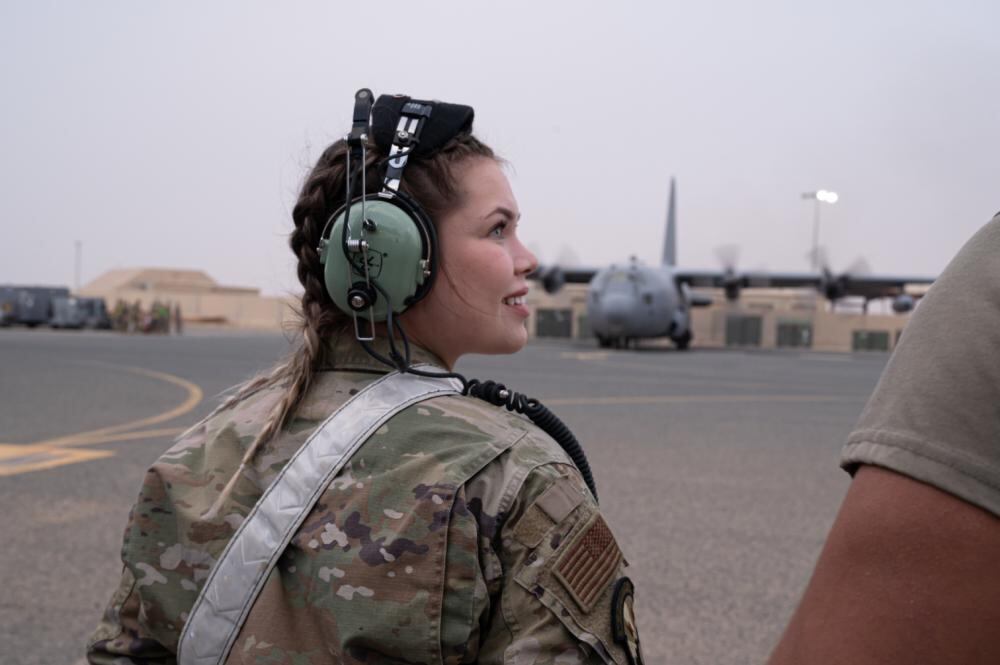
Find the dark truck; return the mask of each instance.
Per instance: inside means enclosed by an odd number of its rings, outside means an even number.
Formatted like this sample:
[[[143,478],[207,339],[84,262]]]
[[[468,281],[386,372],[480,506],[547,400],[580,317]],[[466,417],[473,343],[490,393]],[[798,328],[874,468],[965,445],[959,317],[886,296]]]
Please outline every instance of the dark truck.
[[[103,298],[60,296],[52,299],[52,309],[53,313],[49,323],[52,328],[77,328],[108,329],[112,326]]]
[[[65,287],[25,286],[18,286],[9,285],[0,287],[0,309],[3,313],[3,325],[19,324],[31,327],[48,324],[53,314],[53,299],[59,297],[69,297],[69,289]]]
[[[15,322],[30,327],[48,324],[53,314],[53,299],[57,297],[65,297],[69,295],[69,289],[65,287],[18,287],[17,304],[15,310]]]

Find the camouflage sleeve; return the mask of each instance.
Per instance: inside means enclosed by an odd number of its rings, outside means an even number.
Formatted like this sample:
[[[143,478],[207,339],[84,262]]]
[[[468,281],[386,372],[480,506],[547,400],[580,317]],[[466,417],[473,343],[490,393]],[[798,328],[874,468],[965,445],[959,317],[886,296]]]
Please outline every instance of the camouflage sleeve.
[[[256,421],[252,416],[273,403],[250,401],[213,419],[205,419],[183,434],[146,472],[125,528],[121,556],[124,567],[121,580],[86,647],[88,661],[95,664],[174,663],[180,629],[199,592],[198,582],[203,581],[241,519],[247,514],[262,491],[257,480],[272,472],[266,467],[240,477],[235,491],[221,499],[219,491],[233,474],[238,474],[243,451],[253,436],[233,424],[238,412],[240,427],[251,428]],[[302,440],[299,433],[276,441],[293,445]],[[260,464],[268,464],[270,453],[259,456]]]
[[[486,580],[490,580],[489,563],[494,558],[502,573],[492,581],[491,595],[499,606],[492,611],[492,619],[483,634],[479,663],[517,663],[521,665],[570,665],[578,663],[637,665],[642,663],[632,606],[632,586],[623,571],[628,564],[575,466],[563,463],[549,463],[534,468],[524,479],[491,550],[480,555],[486,565]]]
[[[145,474],[137,498],[130,511],[121,549],[121,560],[124,565],[120,582],[105,610],[95,631],[87,641],[86,652],[88,662],[96,665],[159,664],[175,663],[176,638],[185,616],[182,612],[190,606],[197,594],[197,587],[184,578],[188,570],[179,566],[164,567],[162,555],[168,550],[180,550],[178,536],[187,528],[178,521],[178,500],[168,492],[172,484],[185,489],[192,481],[169,469],[188,469],[171,463],[172,457],[207,446],[210,436],[205,420],[179,439]],[[207,575],[208,560],[201,562]]]
[[[140,620],[140,604],[136,578],[129,567],[125,567],[119,585],[106,609],[96,630],[88,641],[86,654],[88,663],[95,665],[158,664],[165,665],[177,663],[175,655],[154,639],[144,633]]]
[[[484,618],[489,616],[490,601],[486,580],[480,560],[480,523],[476,516],[481,517],[478,504],[471,501],[467,488],[461,486],[457,492],[448,529],[448,540],[446,553],[444,593],[442,598],[441,629],[442,660],[445,665],[457,665],[477,662],[482,634],[481,628]]]

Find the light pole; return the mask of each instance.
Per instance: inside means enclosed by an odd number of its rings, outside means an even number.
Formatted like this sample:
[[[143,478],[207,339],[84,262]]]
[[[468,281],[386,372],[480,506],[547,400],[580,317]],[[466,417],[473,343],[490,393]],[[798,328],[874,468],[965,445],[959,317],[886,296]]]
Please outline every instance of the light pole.
[[[818,246],[820,219],[820,208],[822,203],[834,204],[838,201],[839,197],[836,192],[821,189],[816,191],[803,193],[801,198],[814,200],[813,240],[812,247],[812,268],[815,272],[819,272],[820,268],[819,263]]]
[[[75,244],[75,290],[79,292],[80,286],[81,269],[82,259],[82,241],[76,239]]]

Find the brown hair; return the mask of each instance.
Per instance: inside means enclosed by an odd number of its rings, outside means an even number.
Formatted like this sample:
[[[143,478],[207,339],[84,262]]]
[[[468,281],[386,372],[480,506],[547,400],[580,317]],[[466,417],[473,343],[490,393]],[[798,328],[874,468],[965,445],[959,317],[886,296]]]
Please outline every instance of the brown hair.
[[[306,179],[292,214],[295,227],[290,236],[289,244],[298,261],[297,273],[304,290],[299,307],[301,342],[291,354],[269,372],[258,376],[243,384],[216,411],[224,410],[258,390],[275,385],[285,385],[285,393],[269,414],[264,426],[244,456],[244,464],[251,460],[260,446],[272,438],[288,421],[298,407],[309,388],[314,374],[321,364],[330,360],[324,341],[347,331],[352,324],[350,317],[335,306],[325,288],[323,270],[317,250],[323,229],[331,215],[345,203],[345,174],[346,142],[341,139],[326,149]],[[420,205],[433,221],[460,204],[461,197],[457,169],[465,161],[474,158],[497,159],[492,149],[469,133],[461,133],[429,157],[409,160],[400,189]],[[381,187],[380,161],[385,157],[370,143],[367,150],[366,179],[368,193],[376,193]]]

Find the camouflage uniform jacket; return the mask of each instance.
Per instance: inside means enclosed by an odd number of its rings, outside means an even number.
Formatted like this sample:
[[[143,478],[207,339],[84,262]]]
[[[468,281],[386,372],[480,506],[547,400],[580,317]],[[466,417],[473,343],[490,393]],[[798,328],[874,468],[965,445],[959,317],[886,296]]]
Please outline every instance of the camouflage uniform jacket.
[[[556,443],[526,419],[472,397],[435,397],[399,412],[365,442],[321,496],[271,572],[235,642],[227,662],[263,664],[373,663],[617,663],[636,662],[612,637],[612,601],[625,561],[576,468]],[[122,580],[87,648],[90,663],[173,663],[181,629],[207,575],[231,536],[279,470],[326,416],[385,370],[359,349],[337,344],[335,370],[319,372],[291,423],[240,472],[240,458],[281,394],[280,387],[264,389],[205,420],[184,435],[148,471],[124,534]]]

